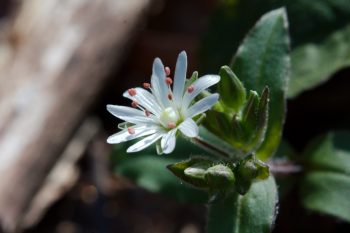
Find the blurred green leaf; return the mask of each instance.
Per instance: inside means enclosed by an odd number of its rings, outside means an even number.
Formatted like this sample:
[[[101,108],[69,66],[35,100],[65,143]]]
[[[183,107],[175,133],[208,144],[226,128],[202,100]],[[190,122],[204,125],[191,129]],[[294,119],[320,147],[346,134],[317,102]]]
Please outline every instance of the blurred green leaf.
[[[331,35],[323,42],[319,44],[310,43],[299,47],[294,50],[291,55],[292,63],[292,70],[291,77],[288,89],[288,97],[291,98],[295,97],[302,92],[312,88],[326,81],[333,74],[339,70],[348,66],[350,66],[350,25],[345,28],[336,32]]]
[[[193,188],[183,184],[179,179],[166,169],[166,166],[177,161],[154,155],[141,155],[137,157],[130,156],[130,158],[118,164],[115,169],[115,172],[131,179],[139,186],[148,190],[152,192],[159,193],[172,198],[180,202],[197,203],[205,203],[207,200],[207,194],[200,190],[193,189]]]
[[[129,144],[129,143],[120,144],[116,145],[112,157],[112,164],[115,172],[129,178],[135,182],[135,184],[152,192],[160,193],[183,203],[206,203],[208,198],[207,193],[201,190],[194,189],[188,185],[183,183],[166,168],[167,165],[175,163],[187,158],[192,154],[189,153],[198,154],[202,154],[205,152],[193,144],[179,138],[177,141],[177,146],[174,152],[170,156],[157,155],[154,148],[150,148],[138,153],[129,154],[125,152]]]
[[[301,185],[301,192],[302,202],[305,207],[313,210],[333,215],[350,222],[350,201],[349,197],[350,189],[350,143],[349,145],[350,136],[350,132],[335,132],[324,135],[314,140],[305,151],[304,155],[307,171],[304,179]]]
[[[247,194],[243,196],[239,194],[234,193],[228,198],[218,203],[209,206],[208,227],[208,233],[218,233],[216,232],[225,233],[266,233],[270,232],[275,219],[276,207],[278,197],[276,185],[273,177],[271,176],[267,180],[259,182],[253,184],[251,188]]]
[[[285,109],[285,94],[288,78],[290,65],[289,50],[288,24],[285,10],[282,8],[270,12],[264,15],[257,23],[244,40],[238,49],[231,66],[237,75],[242,81],[247,90],[254,90],[261,93],[267,85],[270,89],[269,116],[267,131],[265,139],[261,146],[257,152],[259,158],[266,160],[273,155],[279,144],[284,121]]]
[[[350,175],[350,133],[345,131],[339,131],[337,132],[332,132],[325,135],[319,137],[315,139],[308,145],[303,154],[307,164],[308,168],[314,170],[322,170],[345,174]]]
[[[308,173],[302,184],[301,194],[302,198],[302,202],[305,207],[312,210],[332,215],[340,218],[349,222],[350,222],[350,200],[349,196],[350,190],[350,176],[341,174],[329,172],[320,172],[319,171]]]
[[[292,41],[292,47],[295,48],[306,43],[320,43],[330,34],[346,26],[350,20],[350,5],[348,0],[273,0],[235,0],[231,1],[221,1],[211,18],[209,28],[202,41],[200,52],[201,65],[203,73],[209,73],[216,72],[218,67],[228,63],[231,57],[233,51],[237,49],[241,40],[258,19],[262,15],[270,10],[285,6],[287,10],[290,24],[290,30]]]

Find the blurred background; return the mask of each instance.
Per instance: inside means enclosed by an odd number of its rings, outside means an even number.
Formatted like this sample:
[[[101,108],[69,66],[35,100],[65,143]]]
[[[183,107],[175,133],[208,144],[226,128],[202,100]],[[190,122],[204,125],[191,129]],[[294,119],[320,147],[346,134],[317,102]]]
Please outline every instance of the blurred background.
[[[179,51],[186,50],[189,60],[188,75],[197,69],[200,75],[206,73],[217,73],[220,66],[228,64],[245,35],[263,13],[278,7],[286,6],[290,23],[292,68],[288,94],[288,106],[284,135],[290,154],[298,159],[307,143],[317,135],[331,129],[350,129],[350,68],[350,0],[193,0],[100,0],[96,1],[78,0],[0,0],[0,224],[3,232],[54,232],[65,233],[88,232],[123,232],[196,233],[205,232],[206,194],[189,188],[173,177],[166,169],[166,165],[188,156],[187,150],[190,145],[183,141],[172,156],[159,157],[151,147],[142,154],[125,155],[126,145],[111,146],[106,143],[107,136],[116,132],[119,121],[105,110],[106,104],[129,105],[129,101],[121,97],[124,90],[149,80],[153,59],[159,56],[165,65],[173,68]],[[350,232],[350,225],[344,221],[303,209],[299,201],[297,176],[279,176],[281,196],[274,232],[320,232]],[[195,150],[199,154],[204,152]]]

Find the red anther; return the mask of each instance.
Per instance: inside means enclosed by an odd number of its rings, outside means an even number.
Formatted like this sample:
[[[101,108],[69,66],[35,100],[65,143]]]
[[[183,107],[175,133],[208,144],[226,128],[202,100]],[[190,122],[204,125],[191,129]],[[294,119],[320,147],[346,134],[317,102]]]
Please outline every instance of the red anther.
[[[168,97],[169,100],[172,100],[173,98],[172,94],[170,92],[167,97]]]
[[[187,89],[188,93],[192,93],[194,90],[194,89],[193,85],[190,85]]]
[[[147,82],[143,83],[143,87],[146,89],[148,89],[152,86],[151,85],[150,83],[145,83]]]
[[[167,85],[171,85],[173,82],[171,78],[169,77],[166,78],[166,83]]]
[[[139,103],[136,101],[132,101],[131,106],[135,108],[138,107]]]
[[[130,96],[135,96],[136,94],[136,89],[132,88],[128,89],[128,92]]]
[[[167,124],[168,128],[173,129],[177,126],[176,125],[174,122],[170,122]]]
[[[128,133],[131,134],[135,134],[135,129],[130,127],[128,129]]]
[[[165,71],[167,77],[168,76],[171,74],[171,71],[169,67],[165,67]]]
[[[145,115],[148,117],[151,115],[150,111],[146,109],[145,111]]]

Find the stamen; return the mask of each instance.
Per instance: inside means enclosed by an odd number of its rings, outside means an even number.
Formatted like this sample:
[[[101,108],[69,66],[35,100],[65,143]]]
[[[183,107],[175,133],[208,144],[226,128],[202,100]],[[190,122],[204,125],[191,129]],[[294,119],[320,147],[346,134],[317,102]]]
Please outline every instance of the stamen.
[[[172,100],[173,98],[172,94],[170,92],[167,97],[168,97],[169,100]]]
[[[151,86],[151,84],[146,82],[144,84],[143,82],[143,86],[145,89],[149,89]]]
[[[136,89],[132,88],[128,89],[128,92],[130,96],[135,96],[136,94]]]
[[[169,67],[165,67],[165,71],[167,77],[168,76],[171,74],[171,71]]]
[[[174,129],[176,126],[177,125],[173,122],[169,122],[167,126],[169,127],[167,128]]]
[[[166,78],[166,83],[167,85],[171,85],[173,82],[171,78],[169,77]]]
[[[131,106],[135,108],[137,108],[139,105],[140,104],[136,101],[132,101]]]
[[[148,117],[151,115],[150,111],[146,109],[145,111],[145,115]]]
[[[194,91],[194,87],[195,86],[191,85],[187,88],[188,93],[192,93]]]
[[[128,133],[131,134],[135,134],[135,129],[130,127],[128,129]]]

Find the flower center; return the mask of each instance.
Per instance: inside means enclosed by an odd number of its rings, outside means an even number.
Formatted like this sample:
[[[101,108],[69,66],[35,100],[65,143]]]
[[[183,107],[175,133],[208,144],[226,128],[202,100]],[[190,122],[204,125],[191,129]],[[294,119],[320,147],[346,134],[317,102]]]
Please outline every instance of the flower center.
[[[169,128],[169,125],[174,126],[176,126],[176,124],[179,119],[179,117],[177,113],[172,107],[168,107],[162,112],[160,116],[160,120],[164,127],[165,127]],[[175,127],[170,127],[170,128],[174,128]]]

